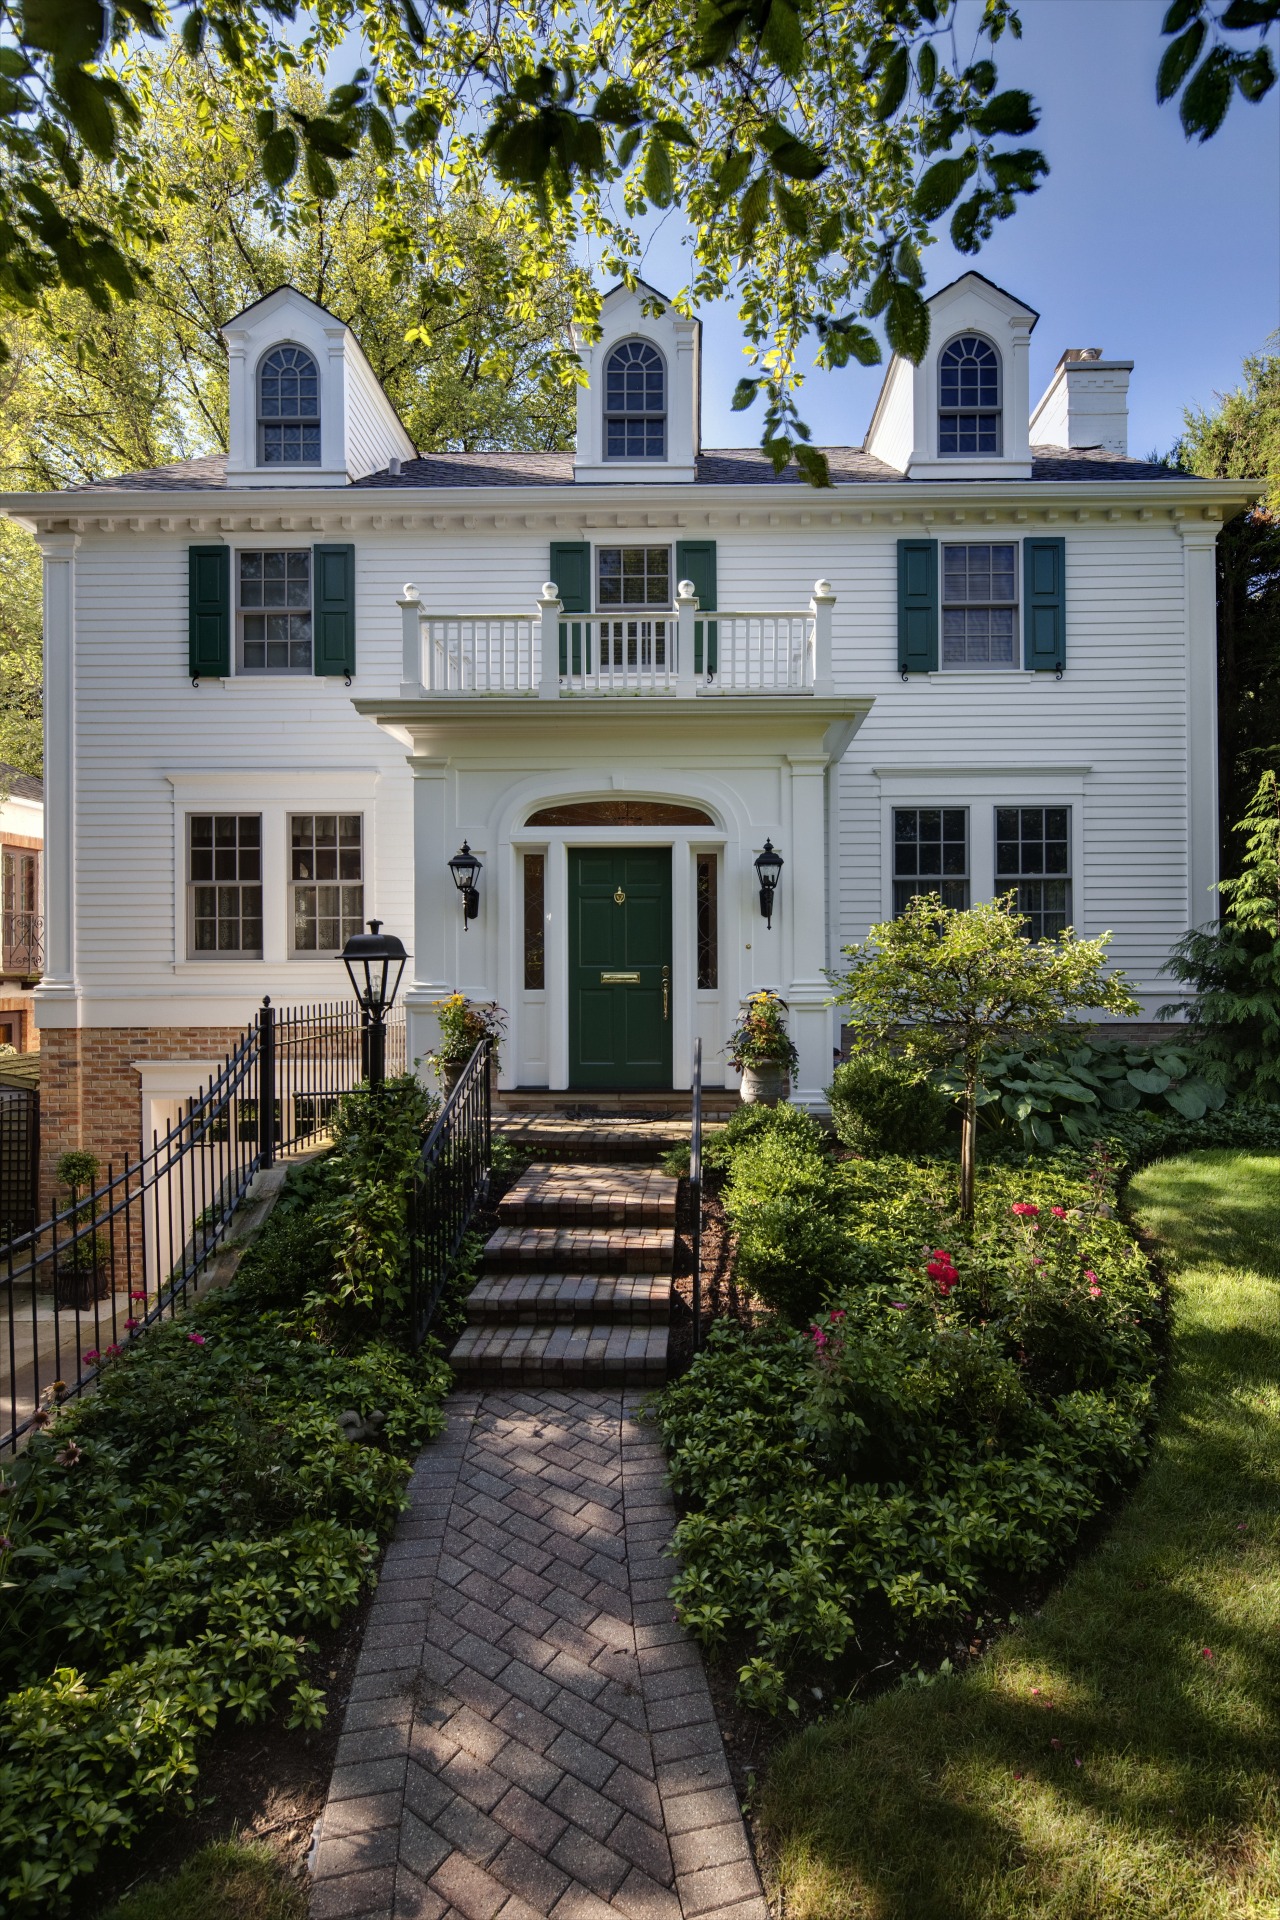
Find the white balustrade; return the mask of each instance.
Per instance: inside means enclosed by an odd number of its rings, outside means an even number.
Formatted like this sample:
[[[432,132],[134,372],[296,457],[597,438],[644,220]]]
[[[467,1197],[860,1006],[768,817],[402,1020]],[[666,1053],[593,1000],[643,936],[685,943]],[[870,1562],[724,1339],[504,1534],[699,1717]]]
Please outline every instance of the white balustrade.
[[[608,615],[565,613],[555,583],[546,583],[531,614],[442,614],[423,609],[417,588],[407,585],[400,603],[404,628],[403,693],[534,695],[542,697],[676,697],[831,693],[832,620],[835,597],[826,581],[820,580],[806,611],[700,611],[691,582],[679,582],[675,614],[621,613]]]

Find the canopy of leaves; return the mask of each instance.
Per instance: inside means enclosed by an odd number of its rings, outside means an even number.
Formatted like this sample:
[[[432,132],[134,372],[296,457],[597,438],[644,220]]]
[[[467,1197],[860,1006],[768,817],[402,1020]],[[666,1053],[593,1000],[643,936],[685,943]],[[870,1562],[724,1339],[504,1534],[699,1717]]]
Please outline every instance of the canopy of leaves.
[[[1236,91],[1249,103],[1261,101],[1275,84],[1277,70],[1267,39],[1280,21],[1280,0],[1227,0],[1217,7],[1208,0],[1172,0],[1162,22],[1162,33],[1169,41],[1157,73],[1157,99],[1162,103],[1178,96],[1180,117],[1187,138],[1205,142],[1220,129]]]
[[[1085,940],[1069,929],[1056,939],[1029,940],[1013,894],[964,909],[950,909],[934,894],[912,898],[900,918],[872,927],[867,940],[844,947],[851,967],[831,976],[838,1002],[847,1007],[856,1045],[894,1043],[906,1058],[931,1067],[947,1065],[958,1052],[968,1079],[978,1076],[987,1055],[1052,1035],[1067,1014],[1088,1010],[1131,1016],[1140,1009],[1120,974],[1105,972],[1109,933]]]
[[[530,243],[593,246],[606,275],[634,278],[642,255],[637,220],[650,209],[679,205],[692,231],[694,272],[677,306],[736,295],[757,371],[739,392],[740,404],[765,394],[764,443],[780,467],[794,457],[814,482],[828,477],[795,412],[800,346],[815,331],[824,363],[876,362],[881,348],[867,321],[880,320],[891,348],[918,360],[929,339],[919,251],[944,217],[960,250],[973,253],[1047,170],[1043,155],[1023,143],[1038,123],[1029,95],[1000,87],[993,52],[1005,31],[1021,31],[1010,0],[983,0],[972,59],[957,53],[955,0],[706,0],[697,9],[676,0],[502,0],[482,10],[447,0],[183,0],[165,13],[141,0],[0,0],[0,107],[0,302],[28,307],[53,286],[74,286],[102,310],[136,293],[147,264],[141,243],[169,218],[169,189],[148,164],[144,95],[130,51],[174,22],[196,74],[230,87],[252,120],[252,164],[268,197],[285,198],[298,178],[318,200],[341,193],[342,167],[358,150],[386,169],[411,162],[424,178],[474,192],[496,177]],[[368,63],[321,100],[288,94],[286,76],[315,63],[344,64],[355,39]],[[76,198],[87,158],[113,168],[109,210]],[[578,289],[578,318],[594,321],[598,294]]]

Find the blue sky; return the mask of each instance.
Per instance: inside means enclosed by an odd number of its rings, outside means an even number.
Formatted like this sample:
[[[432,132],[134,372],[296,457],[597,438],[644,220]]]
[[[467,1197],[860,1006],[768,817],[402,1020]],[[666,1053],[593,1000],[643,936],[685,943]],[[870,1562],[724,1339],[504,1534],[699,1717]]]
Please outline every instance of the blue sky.
[[[1043,109],[1038,140],[1050,160],[1051,176],[973,259],[957,255],[944,239],[924,256],[929,288],[941,287],[971,265],[1024,300],[1042,315],[1030,342],[1033,404],[1066,346],[1091,346],[1136,362],[1130,390],[1130,448],[1141,455],[1175,440],[1185,404],[1211,404],[1215,393],[1239,384],[1241,363],[1280,323],[1280,87],[1258,108],[1235,99],[1223,130],[1203,147],[1185,142],[1175,106],[1156,107],[1154,86],[1165,0],[1023,0],[1023,41],[1000,43],[1001,84],[1025,86]],[[731,304],[704,313],[703,441],[708,446],[749,443],[759,435],[758,414],[731,414],[728,399],[743,368],[741,335]],[[861,443],[882,372],[851,368],[807,379],[800,402],[817,439],[828,444]],[[670,293],[690,277],[680,228],[668,217],[650,239],[644,271],[652,283]]]

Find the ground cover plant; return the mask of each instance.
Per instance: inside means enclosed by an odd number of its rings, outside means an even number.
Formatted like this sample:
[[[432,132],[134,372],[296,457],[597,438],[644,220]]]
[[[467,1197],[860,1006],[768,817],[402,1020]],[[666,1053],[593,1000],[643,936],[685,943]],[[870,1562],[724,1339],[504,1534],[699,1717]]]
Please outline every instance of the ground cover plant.
[[[1102,1541],[1046,1603],[968,1672],[894,1690],[807,1730],[778,1754],[760,1798],[761,1827],[790,1920],[1217,1920],[1266,1920],[1280,1909],[1280,1800],[1276,1788],[1273,1703],[1280,1694],[1280,1523],[1275,1496],[1280,1457],[1280,1155],[1217,1150],[1148,1166],[1127,1189],[1138,1222],[1162,1241],[1173,1287],[1171,1364],[1149,1471]]]
[[[381,1095],[349,1095],[335,1129],[338,1145],[323,1170],[308,1172],[226,1287],[168,1326],[153,1329],[106,1368],[95,1394],[67,1410],[50,1405],[47,1426],[4,1473],[5,1632],[0,1652],[0,1889],[13,1913],[58,1913],[107,1845],[127,1843],[152,1812],[191,1804],[200,1740],[225,1715],[251,1721],[278,1710],[293,1724],[312,1725],[324,1706],[304,1667],[315,1632],[336,1626],[373,1578],[379,1542],[394,1526],[413,1455],[443,1419],[439,1408],[451,1376],[434,1349],[413,1356],[398,1332],[396,1286],[385,1283],[404,1232],[403,1175],[429,1111],[413,1087],[391,1082]]]
[[[111,1907],[104,1920],[305,1920],[307,1905],[306,1889],[286,1879],[268,1848],[228,1841],[202,1848],[176,1874],[139,1888]]]
[[[743,1699],[771,1711],[785,1704],[795,1667],[831,1662],[835,1678],[877,1650],[957,1627],[997,1596],[1054,1567],[1143,1459],[1162,1327],[1161,1294],[1147,1262],[1115,1210],[1115,1173],[1106,1161],[1065,1154],[986,1172],[971,1225],[956,1219],[954,1163],[833,1158],[824,1131],[808,1117],[782,1107],[731,1142],[724,1204],[739,1236],[739,1276],[777,1311],[757,1327],[720,1327],[689,1373],[664,1392],[658,1407],[674,1487],[686,1510],[676,1540],[684,1569],[673,1591],[680,1616],[707,1647],[733,1649]]]

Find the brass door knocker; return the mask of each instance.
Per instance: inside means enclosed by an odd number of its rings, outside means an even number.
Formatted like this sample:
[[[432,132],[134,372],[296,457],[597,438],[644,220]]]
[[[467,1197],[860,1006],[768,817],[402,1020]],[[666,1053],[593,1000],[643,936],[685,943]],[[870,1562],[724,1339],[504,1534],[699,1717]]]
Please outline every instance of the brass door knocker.
[[[625,904],[626,896],[620,885],[615,891],[613,898],[616,904],[620,905]]]
[[[664,965],[662,971],[663,1013],[664,1022],[669,1020],[670,976],[670,965]]]

